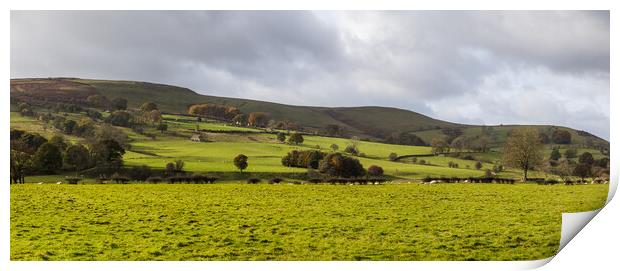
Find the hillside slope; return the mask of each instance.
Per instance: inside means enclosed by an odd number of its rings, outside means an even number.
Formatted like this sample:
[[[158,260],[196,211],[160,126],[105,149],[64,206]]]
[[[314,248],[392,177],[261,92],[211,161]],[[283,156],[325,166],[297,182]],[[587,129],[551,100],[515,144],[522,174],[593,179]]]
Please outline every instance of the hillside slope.
[[[439,120],[411,111],[395,108],[371,106],[357,107],[334,107],[336,108],[288,105],[270,102],[245,99],[213,96],[199,94],[189,89],[175,86],[143,82],[81,79],[75,78],[42,78],[38,79],[11,79],[11,98],[39,96],[44,98],[52,96],[70,100],[70,96],[79,99],[97,92],[109,99],[120,97],[127,99],[129,107],[137,107],[147,101],[155,102],[162,111],[170,113],[186,113],[189,106],[193,104],[208,103],[235,106],[244,113],[255,112],[268,112],[274,120],[285,120],[296,123],[312,130],[320,130],[329,124],[335,124],[346,128],[351,134],[371,138],[383,139],[395,132],[406,132],[416,134],[428,142],[434,137],[442,137],[441,129],[459,127],[468,135],[482,134],[482,126],[457,124]],[[579,144],[592,143],[605,145],[609,142],[584,132],[564,127],[539,125],[535,127],[542,131],[550,131],[556,128],[565,128],[572,134],[575,143]],[[497,144],[504,141],[509,130],[516,126],[486,126],[492,127],[494,132],[490,138],[493,143]]]

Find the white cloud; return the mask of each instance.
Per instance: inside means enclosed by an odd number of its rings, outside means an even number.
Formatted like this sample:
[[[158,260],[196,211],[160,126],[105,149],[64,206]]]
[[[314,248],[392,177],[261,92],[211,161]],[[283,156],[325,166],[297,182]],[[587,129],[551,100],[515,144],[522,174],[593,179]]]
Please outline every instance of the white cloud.
[[[158,12],[13,11],[11,15],[11,77],[38,77],[61,76],[149,81],[185,86],[205,94],[239,97],[302,105],[335,106],[376,105],[404,108],[447,120],[474,123],[538,123],[563,125],[586,130],[609,139],[609,12],[549,11],[487,11],[301,12]]]

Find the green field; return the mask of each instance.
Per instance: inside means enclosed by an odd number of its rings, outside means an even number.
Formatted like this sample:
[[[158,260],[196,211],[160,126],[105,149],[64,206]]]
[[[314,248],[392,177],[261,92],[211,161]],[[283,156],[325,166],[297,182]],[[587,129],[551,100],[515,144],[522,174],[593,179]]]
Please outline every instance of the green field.
[[[558,248],[561,229],[561,213],[588,211],[603,207],[607,194],[608,185],[555,186],[474,184],[434,185],[409,184],[373,186],[309,185],[237,185],[233,184],[199,185],[29,185],[11,186],[11,260],[533,260],[553,256]]]
[[[154,168],[163,169],[167,163],[179,159],[184,160],[186,170],[197,172],[233,172],[237,171],[232,162],[233,158],[238,154],[242,153],[249,157],[249,165],[245,172],[254,173],[302,173],[308,171],[303,168],[294,168],[282,166],[281,159],[287,152],[296,149],[309,149],[314,148],[318,145],[322,151],[329,152],[329,146],[334,143],[344,147],[349,140],[344,139],[313,136],[306,136],[304,144],[299,146],[280,143],[276,143],[275,136],[263,134],[262,136],[255,136],[256,142],[223,141],[213,142],[192,142],[186,139],[164,137],[153,140],[142,140],[132,143],[132,151],[128,151],[124,156],[125,163],[129,166],[149,165]],[[407,154],[430,154],[430,147],[410,146],[395,145],[370,142],[359,142],[359,150],[365,153],[366,157],[357,157],[365,167],[372,165],[382,166],[387,174],[399,178],[407,178],[420,179],[427,176],[444,176],[475,177],[484,175],[484,169],[492,168],[492,164],[485,164],[483,170],[475,170],[473,166],[474,161],[445,157],[424,157],[433,165],[420,165],[388,161],[387,155],[392,152]],[[502,176],[519,176],[519,171],[509,170],[502,173]],[[449,160],[460,164],[461,168],[456,169],[446,167]],[[466,169],[465,165],[470,165],[470,169]]]

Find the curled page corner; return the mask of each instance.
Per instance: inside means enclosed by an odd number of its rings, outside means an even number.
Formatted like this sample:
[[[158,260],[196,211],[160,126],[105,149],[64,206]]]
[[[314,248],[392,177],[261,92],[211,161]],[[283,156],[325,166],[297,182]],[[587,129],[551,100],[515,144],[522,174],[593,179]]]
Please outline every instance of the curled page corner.
[[[562,223],[560,245],[558,250],[558,254],[583,228],[584,228],[586,224],[592,220],[603,208],[595,210],[586,212],[570,213],[562,213]]]

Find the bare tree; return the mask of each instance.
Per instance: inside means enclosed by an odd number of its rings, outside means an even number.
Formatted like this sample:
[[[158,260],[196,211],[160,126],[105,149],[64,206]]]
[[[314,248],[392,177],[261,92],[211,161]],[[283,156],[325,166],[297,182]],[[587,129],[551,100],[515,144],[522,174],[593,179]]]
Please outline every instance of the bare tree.
[[[513,131],[504,148],[504,161],[506,165],[522,169],[524,174],[523,176],[524,180],[527,180],[527,176],[528,170],[532,169],[538,166],[543,161],[542,145],[539,139],[539,134],[536,129],[528,128],[520,128]]]

